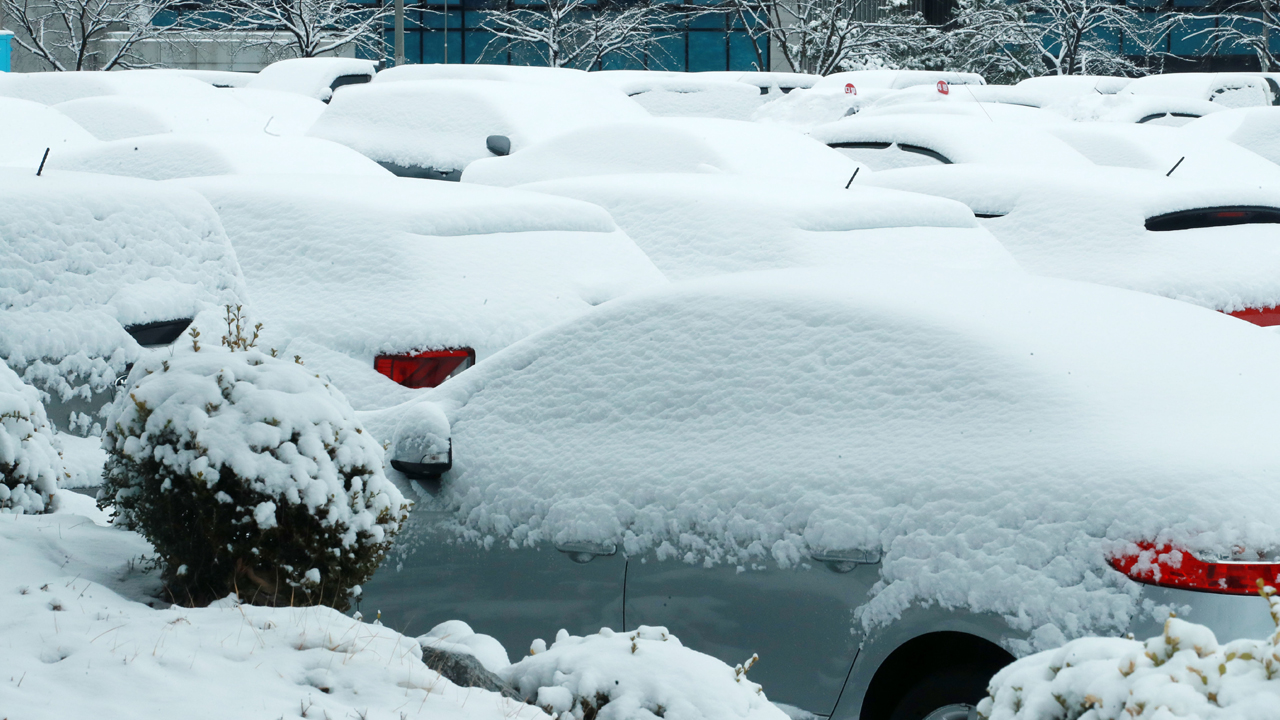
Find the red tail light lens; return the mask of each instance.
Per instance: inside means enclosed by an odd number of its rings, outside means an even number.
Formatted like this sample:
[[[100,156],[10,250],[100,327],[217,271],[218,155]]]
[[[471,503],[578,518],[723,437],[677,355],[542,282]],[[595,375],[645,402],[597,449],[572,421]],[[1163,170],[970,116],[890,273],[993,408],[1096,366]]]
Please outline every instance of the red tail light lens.
[[[1257,325],[1267,327],[1280,325],[1280,306],[1266,308],[1252,308],[1228,313],[1232,316]]]
[[[1272,586],[1280,585],[1280,562],[1206,562],[1183,550],[1178,550],[1167,545],[1158,546],[1146,542],[1138,543],[1140,553],[1111,557],[1109,561],[1112,567],[1139,582],[1159,586],[1206,592],[1239,595],[1252,595],[1258,592],[1257,580]]]
[[[376,357],[374,361],[375,370],[401,385],[411,388],[425,388],[436,387],[453,375],[475,364],[475,351],[468,348],[427,351],[410,355],[381,355]]]

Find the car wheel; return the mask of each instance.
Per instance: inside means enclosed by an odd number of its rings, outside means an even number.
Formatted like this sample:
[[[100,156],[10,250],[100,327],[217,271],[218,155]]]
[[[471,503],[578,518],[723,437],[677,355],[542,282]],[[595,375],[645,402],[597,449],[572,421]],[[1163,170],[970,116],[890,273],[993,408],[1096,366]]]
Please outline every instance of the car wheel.
[[[976,704],[986,696],[990,675],[970,669],[952,667],[939,670],[923,678],[909,689],[891,713],[889,720],[973,720],[977,717]]]

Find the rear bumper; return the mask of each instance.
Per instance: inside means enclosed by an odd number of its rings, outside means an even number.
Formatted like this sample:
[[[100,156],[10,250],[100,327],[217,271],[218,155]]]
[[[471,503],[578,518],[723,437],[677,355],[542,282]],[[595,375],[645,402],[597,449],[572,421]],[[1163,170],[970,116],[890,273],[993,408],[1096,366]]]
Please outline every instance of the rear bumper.
[[[1277,630],[1270,617],[1268,603],[1257,595],[1245,596],[1198,592],[1179,589],[1148,586],[1143,589],[1141,613],[1131,625],[1130,630],[1137,639],[1142,640],[1162,634],[1164,621],[1172,611],[1179,618],[1211,628],[1220,643],[1242,638],[1259,639],[1268,637]]]

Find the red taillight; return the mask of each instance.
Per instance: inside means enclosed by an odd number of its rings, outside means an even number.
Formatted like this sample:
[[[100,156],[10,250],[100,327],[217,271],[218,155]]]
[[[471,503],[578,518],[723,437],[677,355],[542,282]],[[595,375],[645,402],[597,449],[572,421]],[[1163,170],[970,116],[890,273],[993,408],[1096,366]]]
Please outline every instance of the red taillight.
[[[1151,543],[1138,543],[1140,553],[1109,558],[1111,566],[1139,582],[1167,587],[1206,592],[1241,595],[1252,595],[1258,592],[1258,579],[1271,586],[1280,586],[1280,562],[1206,562],[1183,550],[1177,550],[1167,545],[1157,546]]]
[[[378,355],[374,361],[375,370],[394,381],[409,388],[425,388],[436,387],[449,377],[475,363],[475,351],[469,348],[427,351],[410,355]]]
[[[1250,213],[1239,211],[1228,211],[1226,212],[1219,212],[1211,214],[1213,217],[1222,219],[1243,218],[1250,216]]]
[[[1280,306],[1266,308],[1250,308],[1243,310],[1227,313],[1233,317],[1245,320],[1256,325],[1267,327],[1280,325]]]

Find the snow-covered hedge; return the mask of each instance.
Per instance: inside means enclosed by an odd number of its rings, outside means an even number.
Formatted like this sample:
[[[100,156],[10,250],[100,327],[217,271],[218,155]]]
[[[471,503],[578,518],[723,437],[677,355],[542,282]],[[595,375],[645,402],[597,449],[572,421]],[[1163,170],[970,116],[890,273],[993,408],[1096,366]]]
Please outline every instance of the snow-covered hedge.
[[[39,513],[55,510],[57,484],[66,474],[62,456],[53,432],[48,423],[37,390],[26,384],[4,363],[0,361],[0,513]]]
[[[353,409],[339,391],[301,365],[253,349],[237,352],[208,347],[195,352],[187,339],[174,357],[154,356],[139,362],[109,413],[104,445],[108,452],[102,503],[116,506],[119,524],[140,530],[153,544],[166,566],[164,578],[178,602],[206,603],[234,591],[256,604],[326,604],[345,610],[351,597],[378,566],[407,513],[407,503],[383,473],[383,449],[356,421]]]
[[[1278,630],[1266,639],[1240,639],[1220,645],[1210,628],[1174,618],[1167,619],[1162,636],[1142,641],[1116,638],[1083,638],[1068,643],[1060,649],[1038,653],[1011,664],[993,678],[990,688],[991,696],[979,704],[979,715],[990,720],[1142,720],[1274,718],[1280,716],[1280,598],[1270,586],[1264,590]]]

